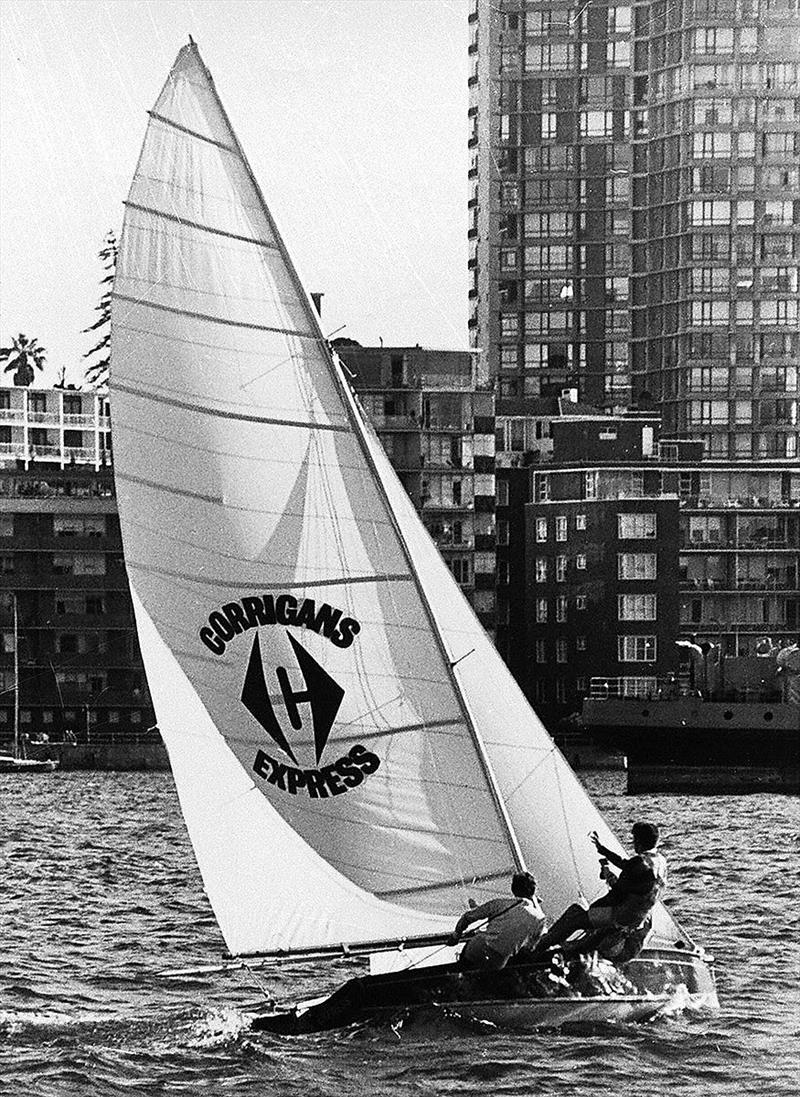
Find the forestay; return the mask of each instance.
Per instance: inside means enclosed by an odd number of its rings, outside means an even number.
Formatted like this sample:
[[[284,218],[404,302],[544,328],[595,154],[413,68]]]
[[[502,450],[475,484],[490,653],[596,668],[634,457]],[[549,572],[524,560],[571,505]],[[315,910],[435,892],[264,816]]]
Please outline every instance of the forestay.
[[[112,404],[116,477],[125,554],[148,681],[206,889],[229,947],[235,953],[422,934],[449,927],[469,895],[479,899],[506,889],[508,876],[521,863],[537,874],[545,908],[553,914],[581,893],[592,899],[600,888],[589,829],[614,840],[527,704],[443,563],[340,375],[196,48],[184,46],[153,110],[126,210],[114,288]]]

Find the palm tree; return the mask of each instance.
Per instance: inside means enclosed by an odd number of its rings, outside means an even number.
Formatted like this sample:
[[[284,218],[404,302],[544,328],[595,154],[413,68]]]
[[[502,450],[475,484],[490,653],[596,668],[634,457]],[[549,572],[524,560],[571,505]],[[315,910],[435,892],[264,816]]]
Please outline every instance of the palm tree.
[[[41,370],[45,361],[46,349],[38,345],[37,339],[31,339],[20,333],[17,338],[12,338],[12,346],[0,348],[0,362],[7,361],[4,372],[14,371],[13,380],[14,385],[25,387],[30,386],[35,376],[35,368]]]
[[[114,231],[108,231],[104,246],[98,253],[106,273],[99,283],[103,288],[99,302],[95,309],[99,316],[84,332],[101,332],[101,338],[97,344],[84,354],[84,358],[98,357],[87,366],[84,376],[87,384],[97,387],[104,386],[108,381],[110,366],[110,333],[111,299],[118,249]]]

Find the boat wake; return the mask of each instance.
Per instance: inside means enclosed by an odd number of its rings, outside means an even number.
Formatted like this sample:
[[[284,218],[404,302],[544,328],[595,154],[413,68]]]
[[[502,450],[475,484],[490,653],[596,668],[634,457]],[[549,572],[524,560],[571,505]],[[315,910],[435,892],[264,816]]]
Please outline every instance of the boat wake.
[[[215,1008],[195,1020],[187,1040],[187,1046],[204,1049],[213,1048],[236,1040],[245,1033],[249,1032],[251,1025],[251,1019],[235,1008]]]

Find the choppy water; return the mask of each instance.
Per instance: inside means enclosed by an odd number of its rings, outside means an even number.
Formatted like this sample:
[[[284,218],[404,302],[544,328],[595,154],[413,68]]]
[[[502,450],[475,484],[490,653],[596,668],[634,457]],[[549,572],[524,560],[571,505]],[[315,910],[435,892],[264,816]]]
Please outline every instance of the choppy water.
[[[571,1035],[514,1036],[465,1028],[444,1019],[436,1031],[369,1029],[290,1040],[248,1032],[241,1008],[258,995],[232,975],[196,978],[176,984],[159,977],[160,969],[216,961],[223,946],[202,891],[169,774],[64,774],[0,778],[0,944],[0,1090],[14,1097],[132,1094],[355,1095],[614,1094],[618,1097],[677,1095],[796,1095],[800,1089],[800,945],[798,941],[800,810],[798,799],[773,795],[699,798],[676,796],[623,797],[619,775],[591,775],[586,781],[611,823],[622,832],[638,817],[654,818],[664,827],[672,872],[672,906],[717,959],[721,1013],[686,1015],[641,1026],[609,1026]],[[280,998],[314,994],[320,987],[318,971],[269,977],[268,988]],[[326,977],[336,983],[349,970],[344,963]]]

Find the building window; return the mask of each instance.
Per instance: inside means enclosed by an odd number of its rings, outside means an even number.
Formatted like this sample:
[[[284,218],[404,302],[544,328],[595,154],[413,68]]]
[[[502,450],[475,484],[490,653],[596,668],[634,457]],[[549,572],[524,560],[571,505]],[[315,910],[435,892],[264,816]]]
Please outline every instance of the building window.
[[[550,488],[551,490],[550,477],[548,474],[540,474],[536,476],[537,496],[538,502],[546,502],[550,500]]]
[[[567,620],[567,608],[568,600],[566,596],[559,596],[556,600],[556,621],[559,623],[565,623]]]
[[[563,664],[567,662],[568,658],[568,642],[566,638],[558,638],[556,642],[556,662]]]
[[[12,537],[14,533],[14,514],[0,514],[0,537]]]
[[[535,565],[535,577],[537,583],[545,583],[547,580],[547,558],[537,557]]]
[[[656,620],[657,598],[656,594],[624,594],[618,596],[618,619],[622,621],[635,620],[652,621]]]
[[[545,598],[537,598],[536,603],[536,619],[537,623],[546,623],[548,619],[548,600]]]
[[[656,580],[657,566],[657,557],[655,553],[619,553],[618,558],[618,578],[622,580]]]
[[[61,537],[80,536],[104,536],[106,532],[106,519],[104,515],[53,515],[53,527],[54,535]]]
[[[505,519],[498,519],[496,527],[496,540],[498,545],[505,546],[509,544],[509,522]]]
[[[446,561],[457,582],[461,585],[469,585],[471,581],[471,577],[470,560],[465,557],[455,557]]]
[[[624,67],[630,65],[630,42],[625,40],[619,40],[608,42],[606,48],[606,58],[608,66],[619,67]]]
[[[587,471],[584,475],[584,498],[588,500],[597,498],[599,475],[598,471]]]
[[[576,514],[576,530],[586,530],[587,526],[585,514]]]
[[[555,520],[555,540],[558,542],[565,542],[567,539],[567,520],[566,516],[557,516]]]
[[[585,553],[579,553],[576,557],[576,568],[579,570],[586,570],[587,557]]]
[[[618,539],[652,539],[656,537],[656,514],[646,514],[618,514]]]
[[[509,506],[509,486],[508,481],[498,478],[496,482],[496,502],[498,506]]]
[[[656,661],[656,637],[652,635],[624,635],[618,637],[618,661],[623,662],[641,662],[652,663]]]
[[[566,703],[567,695],[566,681],[563,677],[556,680],[556,701],[562,704]]]
[[[576,611],[585,611],[587,608],[587,595],[576,595]]]
[[[576,637],[576,651],[587,651],[587,637],[584,635],[580,635]]]
[[[556,582],[565,582],[567,575],[567,556],[560,555],[555,558],[555,574]]]
[[[544,664],[547,660],[547,654],[546,641],[542,639],[537,639],[535,642],[535,660],[537,664]]]
[[[576,678],[576,689],[579,694],[586,694],[586,679],[583,675]]]
[[[542,543],[547,541],[548,532],[547,529],[547,518],[536,518],[536,539],[537,543]]]

